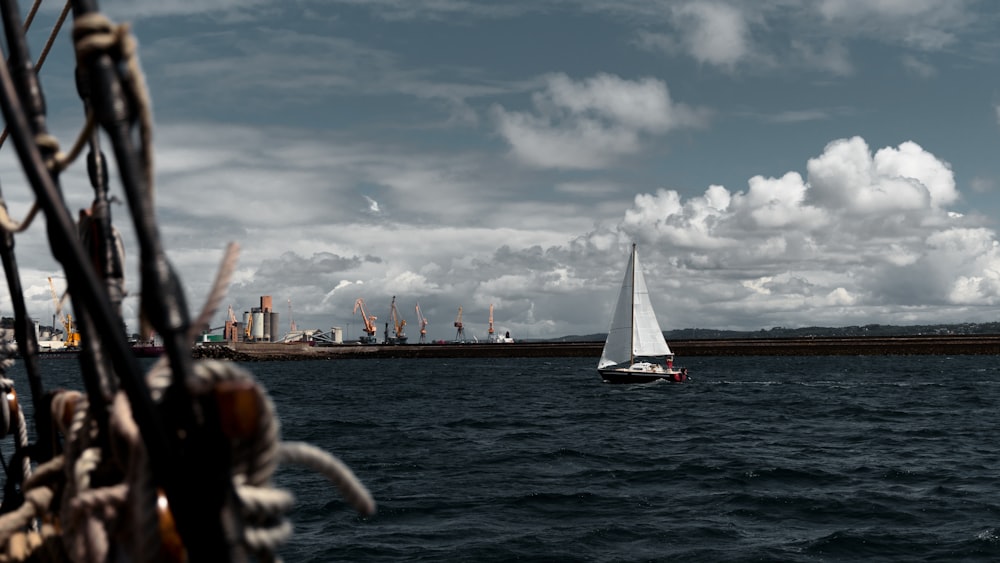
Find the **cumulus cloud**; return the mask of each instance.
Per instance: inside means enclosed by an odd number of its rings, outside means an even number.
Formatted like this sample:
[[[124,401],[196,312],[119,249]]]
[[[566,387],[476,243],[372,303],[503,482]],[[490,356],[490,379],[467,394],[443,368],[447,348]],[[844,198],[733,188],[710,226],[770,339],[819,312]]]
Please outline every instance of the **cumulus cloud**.
[[[620,241],[639,240],[659,259],[672,265],[673,283],[701,305],[703,318],[730,316],[739,308],[756,320],[750,326],[787,326],[791,318],[801,324],[858,316],[866,322],[906,322],[894,312],[901,306],[925,322],[942,322],[933,316],[939,307],[988,306],[1000,302],[1000,244],[993,229],[975,225],[947,208],[959,198],[950,165],[911,141],[873,151],[861,137],[831,141],[820,154],[806,162],[807,176],[791,171],[778,178],[758,176],[749,179],[747,189],[733,193],[721,186],[710,186],[703,195],[685,200],[673,189],[638,195],[620,223]],[[658,277],[652,276],[655,291]]]
[[[913,142],[902,143],[898,148],[886,147],[872,155],[867,143],[859,137],[831,142],[821,156],[809,160],[807,167],[812,187],[811,193],[815,201],[862,214],[924,209],[929,207],[935,209],[954,202],[958,197],[952,172],[949,164],[942,162]]]
[[[493,111],[499,134],[510,144],[512,156],[522,163],[539,168],[592,169],[603,167],[620,156],[640,151],[643,136],[664,134],[673,129],[703,126],[707,120],[707,111],[672,101],[666,83],[649,77],[633,81],[609,74],[601,74],[576,82],[563,73],[545,76],[545,89],[532,95],[534,113],[511,111],[495,105]]]

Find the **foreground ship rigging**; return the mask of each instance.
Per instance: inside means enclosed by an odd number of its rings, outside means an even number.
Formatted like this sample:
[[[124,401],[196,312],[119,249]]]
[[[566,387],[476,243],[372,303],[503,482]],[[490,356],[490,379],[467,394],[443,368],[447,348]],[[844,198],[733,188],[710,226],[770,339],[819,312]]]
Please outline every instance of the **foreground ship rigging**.
[[[52,33],[53,39],[72,10],[72,34],[84,126],[72,149],[64,153],[46,127],[45,106],[37,74],[52,40],[33,64],[24,35],[39,5],[23,20],[16,1],[0,1],[9,65],[0,65],[0,106],[17,155],[37,203],[22,223],[12,221],[0,199],[0,255],[14,310],[16,345],[0,345],[0,421],[14,443],[0,507],[0,549],[10,559],[95,561],[160,560],[222,561],[275,560],[277,548],[292,532],[284,514],[292,507],[291,495],[272,486],[271,477],[281,462],[302,463],[327,475],[361,514],[373,514],[375,503],[350,471],[333,456],[307,444],[281,442],[274,408],[264,388],[247,372],[230,362],[194,361],[190,353],[191,331],[213,315],[222,300],[235,264],[235,245],[231,245],[200,317],[192,323],[179,280],[164,253],[154,212],[150,101],[128,27],[111,22],[99,13],[95,0],[68,1]],[[28,230],[37,209],[45,213],[49,249],[63,269],[80,339],[81,391],[46,388],[31,316],[26,306],[15,253],[15,235]],[[142,316],[163,339],[164,355],[147,372],[130,351],[120,314],[125,285],[121,245],[110,219],[107,166],[99,144],[109,142],[139,245]],[[75,222],[64,201],[60,175],[85,150],[94,204]],[[18,354],[27,376],[35,432],[32,439],[12,381],[5,376]]]

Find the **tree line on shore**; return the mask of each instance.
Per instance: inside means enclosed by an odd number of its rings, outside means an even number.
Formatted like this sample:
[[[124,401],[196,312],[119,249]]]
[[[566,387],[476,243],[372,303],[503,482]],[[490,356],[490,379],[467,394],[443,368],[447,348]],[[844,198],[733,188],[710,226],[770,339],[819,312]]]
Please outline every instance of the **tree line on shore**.
[[[890,325],[872,324],[856,326],[832,327],[802,327],[798,328],[780,327],[764,328],[754,331],[746,331],[694,328],[677,329],[663,332],[667,341],[686,340],[746,339],[760,338],[765,339],[788,338],[889,337],[934,335],[987,335],[1000,334],[1000,321],[989,323],[971,323],[920,325]],[[606,337],[606,332],[597,334],[568,336],[552,340],[566,342],[603,341]]]

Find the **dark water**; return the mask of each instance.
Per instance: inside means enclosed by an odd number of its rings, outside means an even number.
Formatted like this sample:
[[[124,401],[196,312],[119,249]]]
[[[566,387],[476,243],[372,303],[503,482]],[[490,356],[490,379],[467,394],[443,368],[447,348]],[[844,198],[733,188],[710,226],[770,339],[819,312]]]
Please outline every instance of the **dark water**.
[[[695,358],[680,362],[692,369],[693,383],[616,386],[600,383],[592,359],[374,360],[245,364],[268,387],[282,418],[284,439],[309,441],[340,456],[372,491],[380,511],[371,519],[359,519],[318,475],[293,468],[280,470],[278,484],[296,493],[295,534],[281,552],[288,561],[996,561],[1000,558],[1000,442],[996,438],[996,415],[1000,394],[1000,370],[994,357]]]

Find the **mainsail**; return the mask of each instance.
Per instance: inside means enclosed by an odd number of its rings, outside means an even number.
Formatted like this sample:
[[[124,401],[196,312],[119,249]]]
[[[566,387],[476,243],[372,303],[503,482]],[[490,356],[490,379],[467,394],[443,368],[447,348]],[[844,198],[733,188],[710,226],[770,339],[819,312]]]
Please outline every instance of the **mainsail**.
[[[635,243],[632,250],[618,297],[602,356],[598,365],[598,369],[618,364],[631,363],[635,357],[667,356],[671,354],[655,316],[638,259]]]

